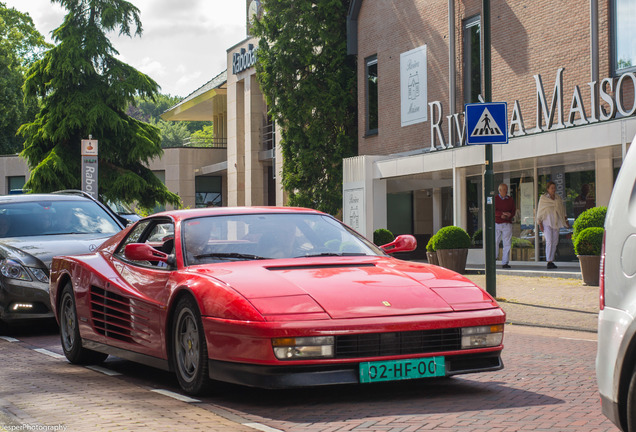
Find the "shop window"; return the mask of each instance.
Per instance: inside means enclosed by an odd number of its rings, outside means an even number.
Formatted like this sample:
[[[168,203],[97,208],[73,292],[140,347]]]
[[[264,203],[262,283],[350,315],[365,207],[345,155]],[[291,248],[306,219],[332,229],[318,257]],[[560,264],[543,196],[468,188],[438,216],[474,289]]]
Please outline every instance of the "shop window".
[[[464,37],[464,99],[465,103],[473,103],[480,102],[478,98],[481,93],[481,30],[480,16],[476,16],[464,21],[463,29]]]
[[[195,205],[197,208],[206,207],[217,207],[222,205],[222,180],[220,176],[199,176],[195,178]]]
[[[366,135],[373,135],[378,133],[378,65],[377,56],[373,56],[366,59],[365,63],[366,75]]]
[[[628,72],[636,71],[636,27],[633,25],[636,20],[636,5],[633,0],[613,0],[613,24],[612,28],[613,56],[613,65],[615,74],[618,75]]]
[[[15,193],[21,193],[26,182],[25,176],[8,176],[7,179],[8,194]]]
[[[387,194],[387,227],[394,235],[405,234],[413,234],[413,191],[401,193],[391,193]]]

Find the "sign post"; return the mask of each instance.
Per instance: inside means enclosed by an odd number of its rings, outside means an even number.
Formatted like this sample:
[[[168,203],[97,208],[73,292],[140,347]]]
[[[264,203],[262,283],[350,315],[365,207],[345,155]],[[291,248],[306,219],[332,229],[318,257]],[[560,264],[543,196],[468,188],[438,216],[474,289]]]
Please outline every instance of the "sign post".
[[[82,191],[86,192],[91,195],[94,199],[99,200],[98,191],[98,140],[93,140],[91,135],[89,135],[89,139],[83,139],[81,142],[81,153],[82,161],[81,165],[82,173]]]

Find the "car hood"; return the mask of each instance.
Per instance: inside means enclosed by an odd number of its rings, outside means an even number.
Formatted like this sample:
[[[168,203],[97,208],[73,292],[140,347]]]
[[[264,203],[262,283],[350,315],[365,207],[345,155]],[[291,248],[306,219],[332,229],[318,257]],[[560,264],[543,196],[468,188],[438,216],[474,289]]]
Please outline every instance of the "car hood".
[[[294,306],[302,305],[306,312],[319,312],[314,303],[307,300],[307,295],[334,319],[441,313],[462,310],[497,308],[497,304],[486,292],[461,276],[442,268],[425,264],[411,263],[383,257],[345,257],[336,259],[301,259],[280,261],[275,264],[271,261],[259,261],[262,265],[240,263],[224,266],[223,270],[216,270],[210,267],[203,271],[231,286],[245,297],[264,315],[278,315],[286,313],[303,313]]]
[[[66,234],[64,235],[58,235],[38,236],[0,239],[0,248],[5,256],[16,259],[29,266],[36,266],[40,262],[49,268],[53,257],[57,256],[82,254],[92,252],[110,237],[103,234]]]

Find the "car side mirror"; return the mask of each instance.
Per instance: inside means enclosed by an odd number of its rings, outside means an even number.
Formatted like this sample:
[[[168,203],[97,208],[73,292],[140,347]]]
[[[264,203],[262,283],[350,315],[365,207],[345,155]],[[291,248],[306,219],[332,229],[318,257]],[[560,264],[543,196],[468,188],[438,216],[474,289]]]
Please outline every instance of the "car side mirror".
[[[391,254],[399,252],[410,252],[416,249],[417,245],[417,241],[414,236],[410,235],[398,235],[393,242],[380,246],[380,248],[386,252]]]
[[[163,252],[157,250],[151,246],[147,244],[143,243],[130,243],[125,246],[124,253],[125,257],[130,260],[135,261],[160,261],[165,263],[170,264],[168,261],[169,255]],[[174,256],[173,259],[174,262]]]

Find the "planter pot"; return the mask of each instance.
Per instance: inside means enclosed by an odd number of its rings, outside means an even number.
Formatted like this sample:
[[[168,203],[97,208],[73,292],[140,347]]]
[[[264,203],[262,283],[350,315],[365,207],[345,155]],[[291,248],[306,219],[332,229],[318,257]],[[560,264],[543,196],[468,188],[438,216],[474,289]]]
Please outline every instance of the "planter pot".
[[[592,286],[599,286],[600,256],[590,255],[578,255],[581,271],[583,282],[585,285]]]
[[[431,252],[427,251],[426,253],[427,259],[429,264],[438,265],[439,265],[439,262],[438,257],[436,252]]]
[[[462,274],[465,272],[466,263],[467,259],[468,249],[445,249],[436,251],[439,265],[446,268]]]

